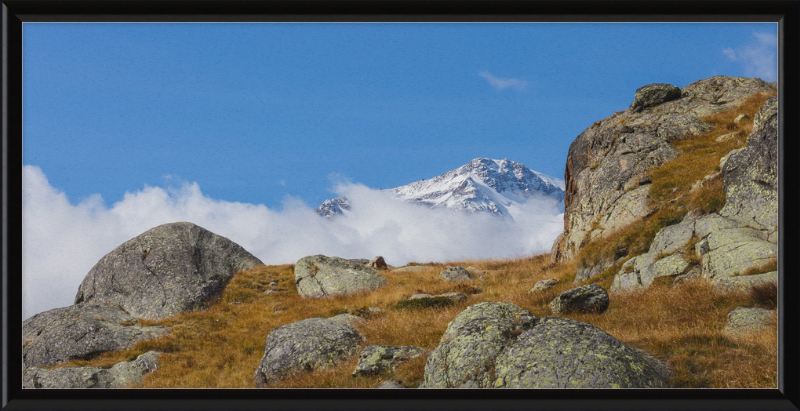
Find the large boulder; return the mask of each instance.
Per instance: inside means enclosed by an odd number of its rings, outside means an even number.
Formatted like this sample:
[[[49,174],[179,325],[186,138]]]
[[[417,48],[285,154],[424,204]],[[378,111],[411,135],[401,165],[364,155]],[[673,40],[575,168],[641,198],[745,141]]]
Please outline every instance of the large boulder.
[[[597,284],[588,284],[583,286],[564,291],[554,298],[549,304],[553,314],[586,313],[602,313],[606,311],[610,303],[607,291],[601,286]]]
[[[322,255],[303,257],[296,263],[294,269],[296,286],[299,294],[304,298],[343,295],[363,291],[376,289],[387,284],[387,280],[378,275],[379,270],[337,257],[329,257]]]
[[[483,302],[469,307],[451,321],[441,339],[439,346],[430,354],[426,363],[422,388],[646,388],[665,387],[669,372],[664,364],[642,352],[631,348],[594,326],[569,319],[534,317],[530,312],[510,303]]]
[[[425,354],[427,351],[423,348],[412,346],[400,346],[370,345],[363,350],[359,357],[358,363],[352,375],[356,376],[367,375],[378,375],[387,372],[392,372],[402,363]]]
[[[135,325],[136,319],[116,305],[98,304],[90,304],[52,309],[35,315],[23,321],[23,365],[25,369],[32,367],[46,367],[78,359],[89,358],[102,352],[129,349],[139,342],[158,338],[169,333],[167,328],[156,326],[147,327]]]
[[[726,198],[726,203],[720,214],[736,221],[742,225],[763,231],[771,242],[777,242],[778,190],[777,170],[778,166],[777,147],[777,97],[773,96],[766,101],[754,118],[753,131],[747,140],[747,145],[729,157],[722,168]]]
[[[119,304],[134,316],[149,319],[160,319],[176,315],[186,311],[203,308],[219,296],[234,273],[263,265],[261,261],[234,242],[187,221],[158,226],[124,243],[100,259],[84,279],[75,298],[75,304],[98,303]]]
[[[139,356],[134,360],[119,363],[108,369],[95,367],[62,367],[51,370],[38,368],[31,368],[26,370],[23,377],[23,388],[57,388],[61,389],[74,388],[125,388],[141,386],[144,376],[158,368],[158,358],[162,353],[155,351],[149,351]]]
[[[670,143],[708,130],[712,127],[703,121],[701,117],[724,111],[734,110],[749,97],[762,92],[773,92],[776,86],[758,79],[718,76],[696,82],[681,89],[676,99],[674,90],[663,97],[635,98],[631,109],[622,111],[595,123],[582,132],[570,145],[565,172],[566,193],[565,198],[564,231],[554,244],[551,253],[552,261],[564,261],[575,257],[588,240],[609,235],[648,215],[653,210],[648,204],[650,184],[646,178],[651,170],[677,157],[679,153]]]
[[[278,327],[270,331],[266,339],[264,354],[255,372],[254,380],[257,387],[264,387],[275,383],[293,373],[331,367],[356,354],[359,344],[365,339],[355,328],[342,322],[319,318],[310,318]]]
[[[474,277],[469,271],[459,266],[455,266],[441,271],[439,275],[439,279],[450,282],[469,281],[474,279]]]
[[[677,99],[681,97],[681,89],[673,85],[662,83],[655,83],[653,84],[646,85],[636,90],[633,102],[630,107],[631,111],[639,112],[643,109],[658,105],[665,102]]]

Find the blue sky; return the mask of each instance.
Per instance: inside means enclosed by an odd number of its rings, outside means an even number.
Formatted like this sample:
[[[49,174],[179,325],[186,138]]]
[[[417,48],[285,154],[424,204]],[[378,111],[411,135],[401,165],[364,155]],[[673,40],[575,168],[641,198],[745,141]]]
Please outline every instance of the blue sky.
[[[109,206],[145,186],[164,186],[196,181],[208,197],[278,207],[288,194],[315,206],[331,195],[331,175],[377,188],[389,188],[432,177],[464,164],[474,157],[509,158],[540,172],[562,178],[569,144],[591,123],[628,107],[638,86],[660,81],[681,87],[713,75],[753,76],[775,81],[776,24],[302,24],[24,24],[24,164],[39,166],[52,184],[75,203],[99,193]]]
[[[555,203],[529,201],[525,215],[513,220],[424,208],[393,200],[374,188],[389,188],[436,176],[480,157],[514,160],[540,172],[562,179],[569,145],[591,123],[629,107],[636,89],[649,83],[670,83],[680,87],[716,75],[759,77],[775,81],[777,24],[105,24],[23,24],[23,317],[72,303],[79,284],[94,264],[121,243],[157,225],[187,220],[235,241],[267,264],[293,263],[303,256],[321,254],[352,258],[384,256],[388,264],[529,256],[548,251],[564,225]],[[351,215],[329,221],[312,212],[323,200],[344,194],[352,201]]]

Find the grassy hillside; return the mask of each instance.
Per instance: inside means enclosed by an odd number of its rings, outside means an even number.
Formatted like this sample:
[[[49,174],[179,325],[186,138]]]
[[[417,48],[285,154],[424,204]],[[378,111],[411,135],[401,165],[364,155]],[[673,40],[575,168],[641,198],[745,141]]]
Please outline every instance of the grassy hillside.
[[[548,254],[513,260],[457,261],[433,264],[430,268],[416,273],[382,272],[389,284],[377,291],[333,298],[303,299],[296,292],[292,265],[260,267],[236,274],[217,303],[209,309],[159,321],[139,320],[139,324],[172,326],[172,335],[140,344],[128,351],[106,353],[90,360],[67,363],[58,366],[109,366],[153,349],[164,351],[158,370],[144,377],[145,388],[252,388],[254,372],[263,354],[266,335],[275,327],[312,317],[330,317],[345,312],[363,316],[369,320],[355,326],[366,338],[364,345],[414,345],[433,351],[449,321],[469,305],[485,301],[503,301],[516,304],[539,316],[551,316],[548,304],[557,294],[571,288],[578,264],[587,265],[621,256],[631,257],[646,251],[656,232],[667,225],[679,222],[690,209],[706,213],[720,210],[725,201],[721,178],[715,178],[698,190],[688,191],[695,182],[718,170],[719,159],[732,149],[742,147],[752,126],[752,118],[768,95],[758,95],[736,111],[703,119],[715,125],[714,131],[675,143],[681,154],[676,160],[651,171],[653,204],[660,208],[640,223],[586,245],[575,261],[551,265]],[[595,325],[630,346],[644,350],[669,364],[673,374],[669,381],[672,387],[760,388],[777,387],[777,325],[774,320],[766,332],[735,338],[723,334],[728,312],[739,307],[775,308],[777,289],[764,286],[747,294],[721,296],[714,293],[708,283],[701,281],[674,287],[658,282],[642,293],[612,294],[609,309],[603,314],[565,315],[570,318]],[[355,357],[333,369],[301,373],[280,383],[276,388],[319,387],[376,387],[389,378],[400,379],[406,387],[416,387],[423,378],[425,356],[402,365],[392,376],[351,377],[357,361]],[[469,295],[466,301],[447,307],[396,309],[397,303],[417,293],[438,294],[457,290]],[[485,270],[503,270],[484,274],[484,280],[454,285],[438,280],[438,273],[446,267],[457,265]],[[554,277],[563,281],[553,289],[536,295],[527,293],[536,282]],[[608,288],[621,263],[590,280]],[[751,119],[734,125],[733,118],[744,111]],[[735,138],[719,144],[716,137],[735,132]],[[286,293],[267,295],[264,291],[281,288]],[[381,308],[381,312],[371,312],[368,307]]]

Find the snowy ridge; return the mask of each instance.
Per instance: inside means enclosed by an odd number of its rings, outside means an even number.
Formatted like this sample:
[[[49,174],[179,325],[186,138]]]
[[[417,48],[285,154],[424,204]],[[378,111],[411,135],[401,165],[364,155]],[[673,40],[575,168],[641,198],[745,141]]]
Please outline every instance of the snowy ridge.
[[[486,212],[499,216],[514,217],[520,205],[533,198],[549,198],[558,202],[559,210],[563,212],[564,184],[562,180],[536,172],[519,163],[507,159],[497,160],[482,158],[477,158],[463,166],[430,179],[418,181],[410,184],[390,189],[399,199],[433,208],[443,207],[455,210],[469,212]],[[349,204],[344,196],[331,200],[326,200],[317,210],[318,214],[328,217],[343,213],[340,209],[349,210]],[[346,208],[341,206],[342,200],[347,204]]]

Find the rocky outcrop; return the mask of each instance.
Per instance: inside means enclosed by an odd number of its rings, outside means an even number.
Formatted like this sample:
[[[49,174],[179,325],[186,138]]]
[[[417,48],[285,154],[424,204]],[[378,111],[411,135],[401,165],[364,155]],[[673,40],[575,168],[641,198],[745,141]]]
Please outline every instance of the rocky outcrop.
[[[439,279],[450,282],[466,281],[470,281],[476,278],[468,271],[460,266],[455,266],[441,271],[439,275]]]
[[[575,288],[562,292],[551,301],[549,305],[554,314],[585,313],[602,313],[606,311],[610,303],[607,291],[601,286],[597,284],[588,284],[583,286]]]
[[[743,276],[725,277],[717,279],[713,284],[714,291],[722,294],[741,293],[747,293],[755,286],[756,286],[768,283],[778,284],[778,271],[773,271],[768,273],[753,275]]]
[[[565,173],[566,188],[564,233],[553,246],[551,257],[554,261],[564,261],[575,256],[586,241],[610,234],[642,218],[653,210],[648,206],[649,181],[646,177],[650,170],[677,157],[678,151],[669,143],[712,129],[700,117],[735,109],[745,100],[756,93],[774,91],[776,86],[758,79],[717,76],[690,84],[682,89],[679,98],[675,98],[674,88],[661,85],[652,87],[653,97],[635,95],[632,107],[597,122],[580,134],[570,146]],[[639,90],[643,92],[651,89],[646,86]],[[725,167],[734,167],[734,163]]]
[[[677,87],[669,84],[659,83],[655,83],[644,86],[637,89],[634,97],[634,101],[631,105],[629,109],[635,112],[640,112],[642,109],[652,107],[663,103],[669,101],[677,99],[681,97],[681,90]]]
[[[264,354],[255,372],[254,380],[257,387],[263,387],[273,384],[291,374],[300,371],[309,371],[333,366],[357,353],[358,346],[365,339],[355,328],[341,322],[319,318],[311,318],[277,327],[267,335]]]
[[[223,289],[234,273],[263,265],[261,261],[234,242],[191,223],[179,222],[156,227],[124,243],[106,255],[92,268],[84,279],[75,298],[75,304],[100,303],[118,304],[134,316],[149,319],[160,319],[176,315],[182,312],[206,307],[211,302],[221,295]]]
[[[377,256],[370,260],[366,265],[369,267],[377,269],[388,269],[388,266],[382,256]]]
[[[742,226],[759,230],[773,243],[777,243],[777,217],[778,213],[777,168],[778,164],[777,151],[777,97],[773,96],[766,101],[754,118],[753,132],[747,139],[747,145],[729,157],[722,169],[726,199],[726,203],[720,214],[738,222]]]
[[[144,376],[148,373],[154,371],[158,368],[158,358],[162,353],[155,351],[150,351],[139,356],[135,360],[119,363],[108,369],[93,367],[62,367],[51,370],[39,368],[30,368],[25,371],[23,378],[23,388],[125,388],[141,386]]]
[[[379,271],[375,269],[337,257],[327,257],[323,255],[316,255],[302,258],[295,265],[294,269],[296,286],[299,294],[305,298],[312,298],[337,295],[343,295],[363,291],[376,289],[387,284],[387,280],[378,275]]]
[[[773,311],[760,308],[738,308],[728,313],[728,322],[724,329],[724,333],[731,335],[741,335],[747,333],[756,332],[768,327]]]
[[[129,349],[139,342],[158,338],[169,333],[167,328],[157,326],[145,327],[134,324],[138,320],[116,305],[91,304],[52,309],[35,315],[23,321],[23,367],[46,367],[78,359],[86,359],[103,352]]]
[[[370,345],[363,350],[359,357],[358,363],[352,375],[356,376],[369,375],[377,375],[388,372],[392,372],[402,363],[425,354],[427,350],[413,346],[400,346]]]
[[[591,325],[572,320],[559,318],[536,318],[528,311],[509,303],[484,302],[469,307],[451,321],[441,339],[439,346],[429,355],[421,388],[632,388],[665,387],[669,371],[663,363],[622,343],[610,335]]]

